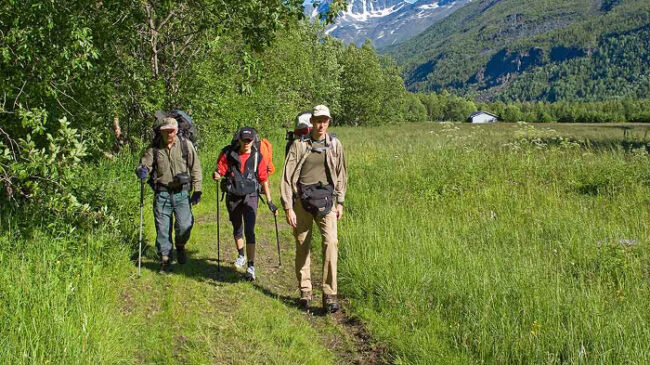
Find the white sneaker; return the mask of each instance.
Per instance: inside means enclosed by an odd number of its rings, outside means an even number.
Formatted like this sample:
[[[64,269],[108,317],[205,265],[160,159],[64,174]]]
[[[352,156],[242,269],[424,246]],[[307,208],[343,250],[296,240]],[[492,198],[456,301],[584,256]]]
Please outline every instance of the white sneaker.
[[[236,268],[242,268],[246,264],[246,260],[244,256],[238,256],[234,262],[234,264]]]
[[[256,280],[255,279],[255,270],[254,266],[249,266],[246,271],[246,272],[245,276],[247,280],[252,281]]]

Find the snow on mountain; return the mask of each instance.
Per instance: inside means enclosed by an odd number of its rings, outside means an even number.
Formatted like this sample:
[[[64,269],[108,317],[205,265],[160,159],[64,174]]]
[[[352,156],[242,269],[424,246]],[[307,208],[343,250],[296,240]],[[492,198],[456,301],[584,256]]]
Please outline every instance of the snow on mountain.
[[[437,21],[444,18],[457,9],[472,1],[470,0],[421,0],[417,1],[391,0],[350,0],[346,11],[340,14],[335,23],[327,29],[326,33],[342,40],[347,43],[362,44],[369,38],[377,48],[398,43],[411,38],[420,33]],[[320,2],[316,8],[309,2],[305,3],[305,12],[313,19],[329,9],[330,0]]]

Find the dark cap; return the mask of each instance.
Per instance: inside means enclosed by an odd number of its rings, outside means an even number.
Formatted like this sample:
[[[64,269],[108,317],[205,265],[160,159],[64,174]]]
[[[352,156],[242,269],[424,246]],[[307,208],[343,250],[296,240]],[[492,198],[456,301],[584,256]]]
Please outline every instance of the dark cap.
[[[239,132],[238,139],[245,140],[255,140],[255,139],[257,135],[255,129],[254,129],[250,127],[242,127]]]

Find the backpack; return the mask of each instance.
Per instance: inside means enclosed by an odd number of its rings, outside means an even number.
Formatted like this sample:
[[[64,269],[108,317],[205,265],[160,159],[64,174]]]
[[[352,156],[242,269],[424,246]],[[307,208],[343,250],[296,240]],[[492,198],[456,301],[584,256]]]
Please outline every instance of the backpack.
[[[291,145],[295,139],[299,139],[304,140],[311,131],[311,124],[310,119],[312,114],[311,111],[305,111],[298,114],[295,121],[296,127],[293,131],[287,130],[285,137],[285,139],[287,142],[285,146],[285,159],[291,146]],[[297,129],[301,126],[308,126],[308,128]]]
[[[198,131],[191,117],[187,114],[181,110],[174,110],[167,114],[168,116],[176,119],[179,127],[178,134],[182,137],[191,141],[196,150],[198,147]]]
[[[288,131],[287,134],[287,140],[289,137],[293,138],[287,142],[285,154],[285,159],[288,154],[289,149],[295,140],[300,140],[302,145],[298,153],[297,159],[300,161],[309,148],[308,143],[311,137],[307,135],[303,135],[295,137],[292,132]],[[331,148],[336,148],[336,144],[338,143],[337,134],[335,133],[327,133],[331,141],[330,146],[324,147],[320,150],[327,150]]]
[[[255,130],[256,137],[253,143],[253,148],[261,153],[261,155],[267,166],[267,171],[269,175],[273,174],[276,169],[273,163],[273,149],[272,145],[268,139],[259,137],[259,133]],[[234,134],[231,142],[230,146],[236,150],[240,149],[239,148],[239,144],[238,137],[240,130],[239,128]]]
[[[188,160],[189,150],[186,141],[190,141],[194,149],[197,150],[198,132],[191,117],[181,110],[174,110],[168,113],[158,110],[155,114],[155,118],[159,120],[167,117],[171,117],[176,119],[179,126],[177,136],[181,144],[181,149],[182,157],[187,165]],[[147,182],[155,191],[155,182],[157,179],[157,174],[156,170],[157,166],[158,147],[163,141],[159,126],[154,126],[153,129],[154,136],[151,143],[153,155],[152,170]]]
[[[260,187],[258,180],[258,170],[263,158],[263,156],[256,145],[254,144],[251,151],[251,155],[246,161],[246,166],[243,173],[241,171],[241,161],[238,154],[239,148],[239,142],[236,140],[223,148],[221,152],[226,158],[228,166],[225,176],[221,181],[222,196],[228,194],[239,197],[248,196],[248,195],[259,191]]]

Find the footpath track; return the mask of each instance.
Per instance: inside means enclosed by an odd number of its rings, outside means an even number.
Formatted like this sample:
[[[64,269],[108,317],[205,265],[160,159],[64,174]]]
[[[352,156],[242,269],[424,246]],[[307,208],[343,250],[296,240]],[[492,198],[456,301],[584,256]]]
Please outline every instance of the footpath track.
[[[192,238],[188,246],[189,259],[186,265],[173,264],[173,273],[166,275],[157,274],[158,266],[152,246],[155,234],[149,226],[147,237],[149,243],[143,263],[142,278],[131,280],[121,291],[122,313],[132,329],[130,341],[135,362],[140,363],[285,364],[381,364],[390,362],[386,349],[375,342],[359,321],[346,315],[346,303],[343,299],[343,311],[333,315],[324,315],[320,303],[320,239],[315,239],[312,257],[312,266],[315,294],[311,309],[307,313],[297,306],[298,291],[294,273],[294,244],[289,227],[279,215],[282,266],[278,267],[278,261],[273,216],[260,204],[257,227],[256,282],[244,281],[243,271],[235,268],[232,263],[236,253],[231,235],[231,227],[223,210],[221,218],[221,272],[217,269],[216,213],[205,208],[196,210]],[[214,207],[214,200],[205,199],[201,204]]]

